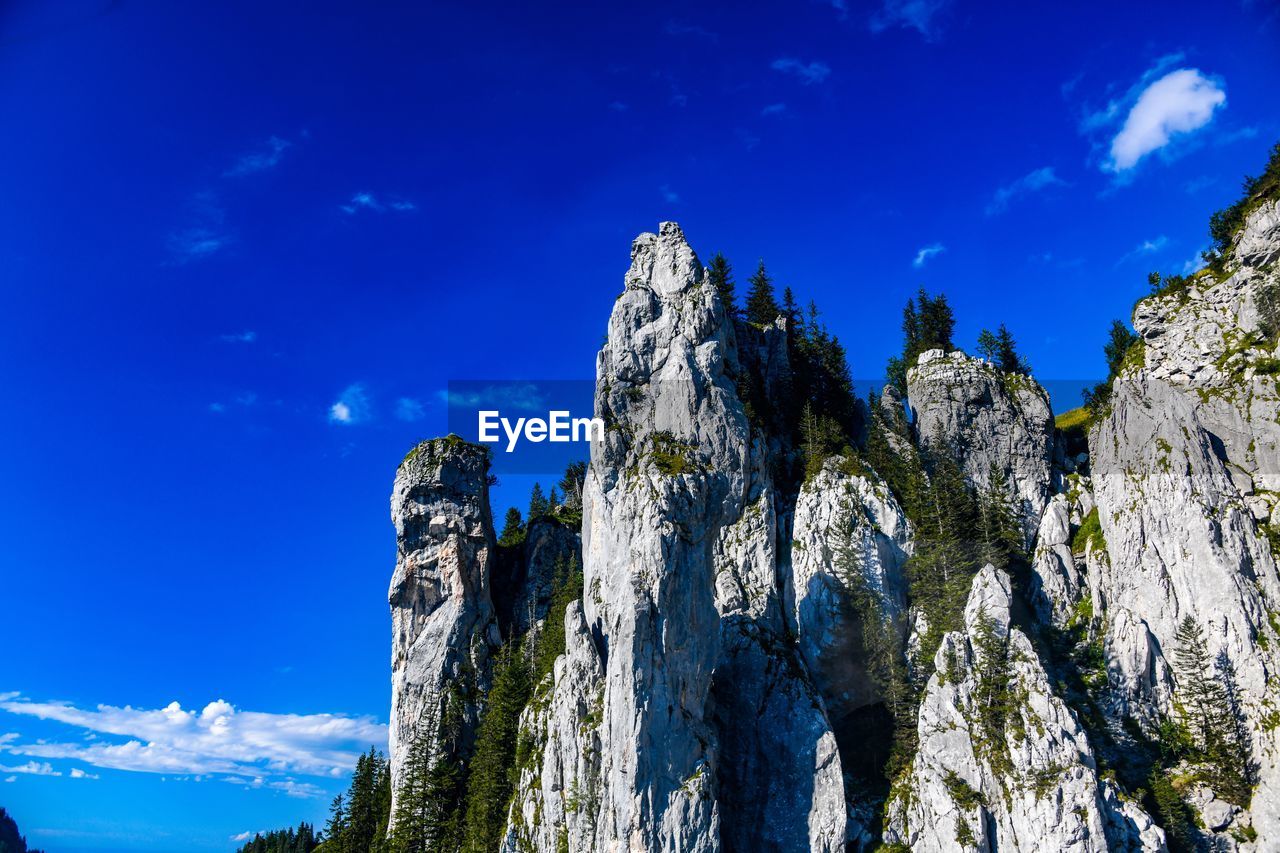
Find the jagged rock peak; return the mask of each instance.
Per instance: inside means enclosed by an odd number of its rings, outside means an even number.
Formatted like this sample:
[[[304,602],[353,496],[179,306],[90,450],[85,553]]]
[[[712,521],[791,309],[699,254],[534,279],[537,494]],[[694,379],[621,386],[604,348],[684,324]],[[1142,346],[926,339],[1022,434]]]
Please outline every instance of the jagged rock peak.
[[[1074,715],[1055,694],[1028,638],[1011,623],[1011,584],[1007,574],[988,565],[975,576],[965,610],[965,630],[945,634],[921,703],[918,721],[919,749],[907,776],[896,784],[888,810],[887,842],[907,845],[914,853],[1032,849],[1050,851],[1165,850],[1163,833],[1140,808],[1121,799],[1098,779],[1091,746]]]
[[[674,222],[662,222],[657,233],[644,232],[633,241],[631,253],[631,265],[625,279],[628,287],[645,287],[664,295],[680,292],[702,280],[703,269],[679,225]]]

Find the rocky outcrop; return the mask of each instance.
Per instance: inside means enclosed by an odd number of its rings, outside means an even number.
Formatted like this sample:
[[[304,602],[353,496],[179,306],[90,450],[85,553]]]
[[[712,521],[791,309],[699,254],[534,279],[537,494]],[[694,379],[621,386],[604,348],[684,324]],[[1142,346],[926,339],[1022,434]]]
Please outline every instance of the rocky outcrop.
[[[788,849],[842,850],[847,830],[839,755],[828,722],[801,661],[785,651],[777,586],[776,514],[763,440],[749,424],[737,391],[739,365],[733,327],[678,226],[665,222],[658,233],[637,237],[624,291],[612,311],[607,342],[597,358],[596,412],[607,424],[606,441],[594,444],[585,488],[583,538],[585,589],[581,624],[573,624],[546,703],[573,717],[571,724],[547,711],[527,715],[542,756],[541,766],[522,775],[512,815],[542,839],[589,839],[592,848],[673,851],[745,849],[752,843]],[[591,791],[590,799],[565,798],[564,790]]]
[[[882,700],[867,673],[866,656],[860,645],[862,615],[853,604],[861,588],[874,599],[876,613],[892,631],[900,647],[905,627],[907,581],[903,570],[912,548],[910,527],[905,514],[884,483],[870,472],[852,473],[853,459],[829,458],[822,470],[801,488],[794,510],[791,562],[786,597],[791,629],[836,727],[858,708]]]
[[[1054,425],[1048,395],[1033,378],[1002,372],[991,364],[958,351],[948,353],[936,348],[920,355],[917,364],[907,373],[908,395],[921,447],[953,453],[960,462],[967,481],[977,489],[987,489],[993,470],[1004,477],[1021,520],[1027,546],[1032,543],[1041,515],[1054,489],[1051,464],[1054,457]]]
[[[975,577],[965,610],[963,630],[945,634],[920,706],[918,726],[919,750],[906,779],[899,782],[890,805],[886,841],[908,845],[914,853],[1003,850],[1087,851],[1164,849],[1163,834],[1137,806],[1123,803],[1099,782],[1090,744],[1071,711],[1056,697],[1027,637],[1011,624],[1012,597],[1008,575],[988,566]]]
[[[1087,584],[1072,548],[1071,503],[1067,494],[1059,493],[1051,499],[1042,516],[1036,536],[1032,562],[1032,584],[1030,596],[1041,620],[1062,629],[1073,619],[1081,602],[1088,594]]]
[[[483,690],[487,683],[490,651],[500,641],[490,596],[489,574],[496,547],[488,500],[489,450],[451,437],[421,442],[405,458],[397,471],[391,501],[391,517],[396,529],[397,561],[389,592],[392,621],[392,694],[389,747],[393,787],[397,791],[408,750],[416,738],[433,739],[452,682]],[[476,709],[473,703],[464,709],[464,739],[470,738],[476,724]]]
[[[1142,301],[1133,316],[1143,340],[1114,384],[1110,410],[1089,433],[1094,491],[1107,558],[1090,580],[1105,614],[1110,713],[1115,721],[1132,716],[1151,725],[1174,712],[1182,694],[1172,664],[1178,624],[1188,616],[1203,630],[1211,657],[1223,656],[1233,666],[1261,775],[1250,818],[1260,837],[1280,837],[1280,781],[1275,734],[1268,721],[1275,710],[1278,638],[1272,614],[1280,610],[1280,582],[1267,534],[1277,462],[1277,391],[1272,377],[1264,375],[1272,344],[1263,334],[1259,300],[1275,283],[1274,258],[1280,247],[1273,202],[1250,216],[1222,275],[1207,270],[1171,292]]]
[[[504,636],[526,636],[532,629],[534,633],[547,616],[557,580],[565,578],[578,568],[581,560],[581,542],[577,532],[553,517],[544,516],[530,521],[527,527],[524,541],[516,553],[502,555],[505,559],[498,561],[502,571],[494,573],[492,595]]]

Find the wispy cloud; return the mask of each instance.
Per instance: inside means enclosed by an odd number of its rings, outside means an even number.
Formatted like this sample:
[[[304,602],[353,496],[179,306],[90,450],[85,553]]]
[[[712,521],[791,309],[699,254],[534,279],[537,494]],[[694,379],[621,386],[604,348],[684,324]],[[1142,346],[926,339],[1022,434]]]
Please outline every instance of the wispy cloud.
[[[15,766],[6,766],[0,765],[0,773],[21,774],[44,776],[62,776],[61,772],[54,769],[51,764],[44,762],[29,761],[23,764]]]
[[[1058,178],[1053,167],[1042,167],[1031,172],[1011,183],[998,189],[984,211],[988,216],[1000,213],[1007,209],[1010,203],[1020,196],[1037,192],[1056,185],[1065,185],[1065,182]]]
[[[669,204],[677,204],[681,201],[679,194],[668,185],[664,184],[659,188],[665,202]]]
[[[912,262],[912,266],[918,269],[924,267],[926,263],[934,257],[946,251],[946,247],[940,243],[934,243],[920,249]]]
[[[1171,54],[1162,57],[1122,94],[1109,100],[1105,107],[1087,113],[1081,124],[1082,133],[1106,132],[1109,141],[1101,165],[1104,171],[1120,174],[1134,168],[1147,156],[1208,125],[1218,110],[1226,105],[1226,93],[1222,82],[1194,68],[1173,68],[1185,58],[1180,54]]]
[[[176,263],[183,264],[208,258],[225,248],[230,239],[226,235],[207,227],[193,227],[173,232],[169,238],[168,244],[171,255]]]
[[[338,778],[351,769],[363,748],[386,744],[387,728],[370,718],[327,714],[282,714],[242,711],[222,699],[209,703],[201,710],[184,710],[176,701],[158,710],[104,705],[88,709],[61,702],[35,702],[21,697],[0,702],[0,710],[17,715],[62,723],[94,737],[72,741],[7,742],[2,746],[5,751],[38,759],[67,759],[97,767],[148,773],[188,774],[257,787],[276,789],[295,796],[310,796],[319,792],[319,787],[291,779],[290,774]],[[0,768],[0,772],[32,772],[44,775],[61,775],[47,762],[32,761],[18,767]],[[68,774],[77,780],[97,777],[79,769]]]
[[[782,115],[787,111],[787,107],[785,103],[774,103],[763,107],[761,111],[761,116],[765,117]]]
[[[383,213],[388,210],[400,212],[409,212],[417,209],[416,203],[402,199],[395,199],[384,202],[379,200],[372,192],[359,192],[354,194],[347,203],[340,205],[340,209],[349,216],[365,211],[376,213]]]
[[[246,831],[230,836],[229,839],[234,842],[244,842],[249,841],[259,835],[264,835],[264,831]]]
[[[786,74],[794,75],[805,85],[819,84],[824,82],[831,73],[830,67],[821,61],[804,62],[796,58],[790,57],[782,57],[773,61],[770,66],[774,70]]]
[[[101,777],[97,774],[89,773],[79,768],[72,768],[68,774],[69,778],[76,779],[85,779],[96,780]]]
[[[329,408],[328,420],[332,423],[351,425],[364,422],[370,419],[372,412],[370,398],[364,385],[360,383],[354,383],[346,388],[335,402]]]
[[[719,40],[718,34],[700,26],[676,20],[669,20],[664,27],[666,34],[678,37],[697,37],[714,43]]]
[[[220,340],[227,343],[253,343],[257,338],[257,333],[252,330],[245,330],[240,332],[224,334],[219,336]]]
[[[1131,260],[1158,253],[1169,245],[1169,238],[1163,234],[1152,239],[1145,240],[1133,249],[1121,257],[1116,263],[1117,267]]]
[[[628,104],[617,100],[614,100],[608,104],[608,108],[612,111],[618,113],[626,112],[629,108]]]
[[[942,34],[938,16],[949,4],[950,0],[885,0],[882,6],[870,19],[869,23],[872,33],[880,33],[895,27],[914,29],[929,41],[935,40]]]
[[[176,228],[169,233],[167,242],[171,263],[179,265],[205,260],[223,250],[232,240],[224,225],[226,215],[216,193],[212,191],[203,191],[194,194],[189,200],[184,218],[188,225]]]
[[[281,160],[286,150],[292,146],[291,142],[276,136],[271,136],[263,148],[243,156],[224,172],[224,176],[231,177],[241,177],[274,168]]]
[[[402,397],[396,401],[395,415],[397,419],[408,422],[415,422],[425,418],[425,408],[421,401],[412,398]]]

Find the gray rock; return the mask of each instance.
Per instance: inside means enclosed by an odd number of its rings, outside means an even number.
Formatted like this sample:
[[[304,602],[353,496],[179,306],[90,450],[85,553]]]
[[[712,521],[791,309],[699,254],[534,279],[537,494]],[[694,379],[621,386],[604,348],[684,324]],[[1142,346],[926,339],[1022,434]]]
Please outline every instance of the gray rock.
[[[1134,803],[1124,804],[1098,780],[1092,750],[1073,714],[1054,694],[1028,638],[1010,624],[1011,591],[1008,575],[989,566],[976,575],[965,610],[965,630],[945,634],[921,704],[918,723],[919,749],[907,777],[897,784],[888,807],[887,842],[907,845],[915,853],[973,850],[1103,851],[1111,849],[1164,850],[1163,834]],[[996,728],[985,711],[988,685],[1001,683],[1017,701],[1009,702],[1005,724]]]
[[[445,687],[453,681],[472,680],[479,689],[487,685],[490,649],[500,641],[489,591],[489,572],[496,548],[488,499],[488,450],[452,437],[421,442],[405,458],[397,472],[391,500],[391,517],[396,529],[397,560],[389,592],[392,621],[392,692],[389,747],[393,789],[397,791],[407,752],[417,736],[431,741],[446,697]],[[464,710],[464,739],[472,736],[477,720],[473,704]]]
[[[987,362],[958,352],[945,353],[939,349],[921,353],[916,366],[908,371],[908,395],[922,446],[929,450],[940,438],[951,452],[958,453],[967,481],[978,489],[987,489],[993,467],[1005,477],[1014,505],[1020,514],[1027,547],[1033,542],[1038,522],[1054,489],[1051,465],[1055,452],[1053,418],[1047,393],[1033,378],[1003,373]]]

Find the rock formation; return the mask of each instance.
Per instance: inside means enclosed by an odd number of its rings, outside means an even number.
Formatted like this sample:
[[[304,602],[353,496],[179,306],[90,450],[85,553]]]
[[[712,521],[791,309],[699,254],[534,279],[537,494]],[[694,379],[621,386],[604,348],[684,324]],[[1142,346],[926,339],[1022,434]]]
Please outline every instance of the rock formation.
[[[488,501],[488,450],[451,437],[421,442],[403,460],[396,475],[391,501],[391,517],[396,529],[397,560],[389,591],[392,619],[392,697],[389,747],[394,791],[398,789],[408,750],[416,738],[432,739],[451,684],[466,684],[468,689],[482,689],[487,685],[490,649],[500,641],[488,584],[496,546]],[[468,705],[463,727],[473,733],[478,709]]]
[[[976,488],[987,489],[993,471],[1004,478],[1019,511],[1028,546],[1033,540],[1039,520],[1052,492],[1051,464],[1054,453],[1053,417],[1047,393],[1033,378],[1002,372],[989,363],[957,351],[945,353],[941,349],[924,352],[907,376],[909,399],[921,445],[928,449],[941,442],[947,452],[957,455],[967,480]]]
[[[907,372],[907,399],[892,389],[842,424],[843,452],[796,436],[792,395],[803,365],[786,318],[754,324],[732,317],[679,228],[671,222],[638,237],[596,364],[595,413],[607,423],[604,441],[593,444],[583,492],[581,535],[550,518],[529,524],[523,546],[497,557],[488,504],[487,452],[453,438],[422,443],[400,465],[391,502],[399,553],[390,596],[393,615],[392,769],[399,782],[411,740],[429,738],[452,685],[468,685],[464,730],[473,733],[484,712],[493,650],[563,625],[564,649],[522,710],[502,849],[548,851],[872,850],[883,840],[916,851],[1158,851],[1192,836],[1215,849],[1260,851],[1280,835],[1280,746],[1277,742],[1280,586],[1273,549],[1280,515],[1280,357],[1280,211],[1271,201],[1253,209],[1222,263],[1138,304],[1133,320],[1141,337],[1084,431],[1067,440],[1055,432],[1048,396],[1034,379],[958,352],[927,350]],[[1230,701],[1250,757],[1249,790],[1223,788],[1189,755],[1160,765],[1157,740],[1182,724],[1194,678],[1178,670],[1179,632],[1197,628],[1219,673],[1230,670]],[[974,494],[1004,483],[1021,529],[1001,528],[1001,542],[1021,540],[984,569],[974,543],[930,537],[920,499],[943,480],[929,462],[950,453]],[[581,559],[582,599],[551,609],[559,567]],[[959,500],[980,508],[957,473],[947,475]],[[921,588],[945,597],[946,607],[922,608]],[[884,661],[915,679],[884,677]],[[921,571],[937,570],[929,587],[917,587]]]
[[[979,850],[1105,851],[1111,849],[1164,850],[1164,835],[1137,806],[1115,808],[1100,785],[1090,744],[1071,711],[1054,693],[1029,639],[1011,623],[1012,594],[1008,575],[988,565],[975,577],[964,615],[964,631],[947,633],[936,655],[935,670],[925,690],[918,718],[919,750],[909,774],[890,803],[888,840],[906,845],[918,853]]]

